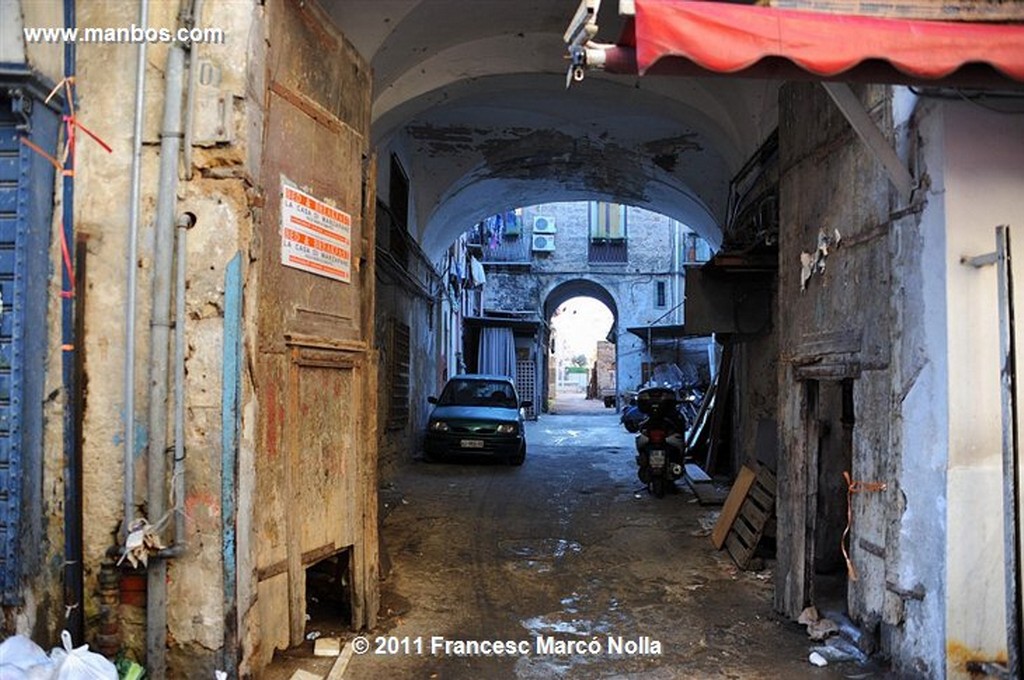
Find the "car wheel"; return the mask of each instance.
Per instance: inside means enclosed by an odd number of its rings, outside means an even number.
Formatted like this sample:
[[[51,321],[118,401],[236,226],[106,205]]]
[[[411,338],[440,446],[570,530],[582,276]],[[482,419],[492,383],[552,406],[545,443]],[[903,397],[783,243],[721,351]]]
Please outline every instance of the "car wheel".
[[[509,458],[509,464],[515,466],[520,466],[524,463],[526,455],[526,448],[525,443],[520,449],[518,453],[514,455]]]

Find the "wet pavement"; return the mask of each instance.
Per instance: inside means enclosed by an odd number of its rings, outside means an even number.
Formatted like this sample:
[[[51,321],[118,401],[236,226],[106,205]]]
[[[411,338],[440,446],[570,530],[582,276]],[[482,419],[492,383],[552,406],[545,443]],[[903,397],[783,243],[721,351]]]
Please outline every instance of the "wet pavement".
[[[719,509],[700,506],[681,482],[679,492],[656,500],[636,480],[632,437],[621,428],[615,412],[594,410],[588,415],[547,415],[527,426],[528,456],[522,468],[470,459],[441,464],[419,463],[405,468],[382,494],[387,506],[383,532],[393,569],[383,585],[380,628],[364,636],[370,650],[353,656],[344,677],[373,679],[416,678],[844,678],[883,677],[870,669],[849,663],[817,668],[807,662],[812,645],[801,627],[772,613],[771,571],[740,572],[726,553],[714,551],[707,536]]]

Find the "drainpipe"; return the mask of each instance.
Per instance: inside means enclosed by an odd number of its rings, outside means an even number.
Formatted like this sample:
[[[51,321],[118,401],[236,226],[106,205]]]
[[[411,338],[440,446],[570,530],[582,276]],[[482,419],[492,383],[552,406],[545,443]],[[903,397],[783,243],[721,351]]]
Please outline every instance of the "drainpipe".
[[[222,438],[221,493],[223,588],[224,640],[222,661],[229,678],[237,678],[238,656],[237,557],[236,541],[239,405],[242,346],[242,288],[241,255],[237,252],[228,263],[225,274],[222,382]]]
[[[184,179],[191,180],[193,176],[192,161],[192,149],[195,93],[197,76],[198,46],[197,42],[191,42],[189,48],[189,62],[188,83],[184,116],[183,158],[184,174]],[[202,13],[203,0],[194,0],[189,22],[191,28],[201,23]]]
[[[181,215],[176,223],[177,235],[175,312],[175,324],[174,343],[175,347],[174,370],[174,449],[172,477],[174,504],[174,543],[168,553],[173,556],[183,553],[186,548],[185,510],[184,505],[186,491],[185,476],[185,436],[184,432],[185,410],[184,386],[185,382],[185,328],[186,306],[185,302],[187,261],[187,231],[196,224],[197,218],[192,212],[186,212]]]
[[[171,281],[174,251],[174,213],[182,132],[182,101],[184,74],[184,46],[176,41],[169,49],[165,74],[165,93],[160,154],[159,189],[155,222],[153,301],[151,333],[149,429],[147,497],[149,519],[159,528],[165,519],[166,505],[167,406]],[[150,564],[147,577],[147,665],[150,676],[157,678],[166,677],[167,597],[167,560],[159,554]]]
[[[681,323],[682,319],[682,309],[679,305],[682,301],[680,293],[680,276],[681,260],[679,251],[680,249],[680,224],[677,220],[672,220],[672,262],[671,266],[672,272],[672,292],[673,304],[677,309],[675,317],[676,323]]]
[[[62,379],[64,394],[63,433],[64,475],[64,602],[67,615],[66,627],[74,640],[81,642],[84,635],[82,545],[81,467],[76,411],[77,396],[75,386],[76,353],[75,346],[75,299],[69,295],[62,298]],[[68,252],[68,263],[75,262],[73,154],[68,154],[64,167],[62,203],[62,236]],[[64,78],[73,78],[76,67],[76,54],[74,41],[66,41],[64,51]],[[66,28],[73,28],[76,24],[74,0],[64,0],[64,22]],[[62,291],[73,291],[75,283],[68,266],[62,266]],[[65,105],[69,113],[74,111],[74,86],[68,88],[69,98]]]
[[[122,528],[123,538],[127,537],[130,526],[135,519],[135,466],[134,462],[135,440],[135,375],[136,343],[135,339],[138,243],[140,207],[142,151],[142,141],[145,103],[144,98],[146,62],[146,41],[138,43],[132,157],[132,168],[129,213],[129,236],[127,262],[127,296],[125,318],[124,399],[124,522]],[[148,0],[140,0],[140,13],[139,24],[144,31],[148,25]]]

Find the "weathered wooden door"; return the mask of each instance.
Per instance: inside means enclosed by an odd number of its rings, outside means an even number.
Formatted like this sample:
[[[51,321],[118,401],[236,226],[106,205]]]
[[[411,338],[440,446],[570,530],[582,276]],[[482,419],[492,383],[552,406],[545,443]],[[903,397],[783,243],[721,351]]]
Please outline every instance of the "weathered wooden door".
[[[358,628],[374,625],[377,606],[376,431],[376,358],[373,351],[373,180],[369,149],[370,73],[364,62],[313,4],[275,0],[266,4],[270,39],[267,74],[264,143],[260,183],[265,197],[261,225],[253,251],[258,254],[256,385],[259,427],[253,548],[258,580],[257,597],[260,625],[259,658],[265,664],[274,648],[298,644],[304,639],[306,604],[305,571],[313,562],[349,550],[352,582],[352,626]]]

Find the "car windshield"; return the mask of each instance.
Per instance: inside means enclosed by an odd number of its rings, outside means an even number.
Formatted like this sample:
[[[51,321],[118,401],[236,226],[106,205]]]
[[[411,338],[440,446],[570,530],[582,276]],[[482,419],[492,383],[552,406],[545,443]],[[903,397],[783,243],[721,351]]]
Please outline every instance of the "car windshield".
[[[469,379],[465,380],[453,379],[446,386],[438,401],[439,405],[456,406],[488,406],[504,408],[517,408],[515,395],[512,385],[507,382]]]

